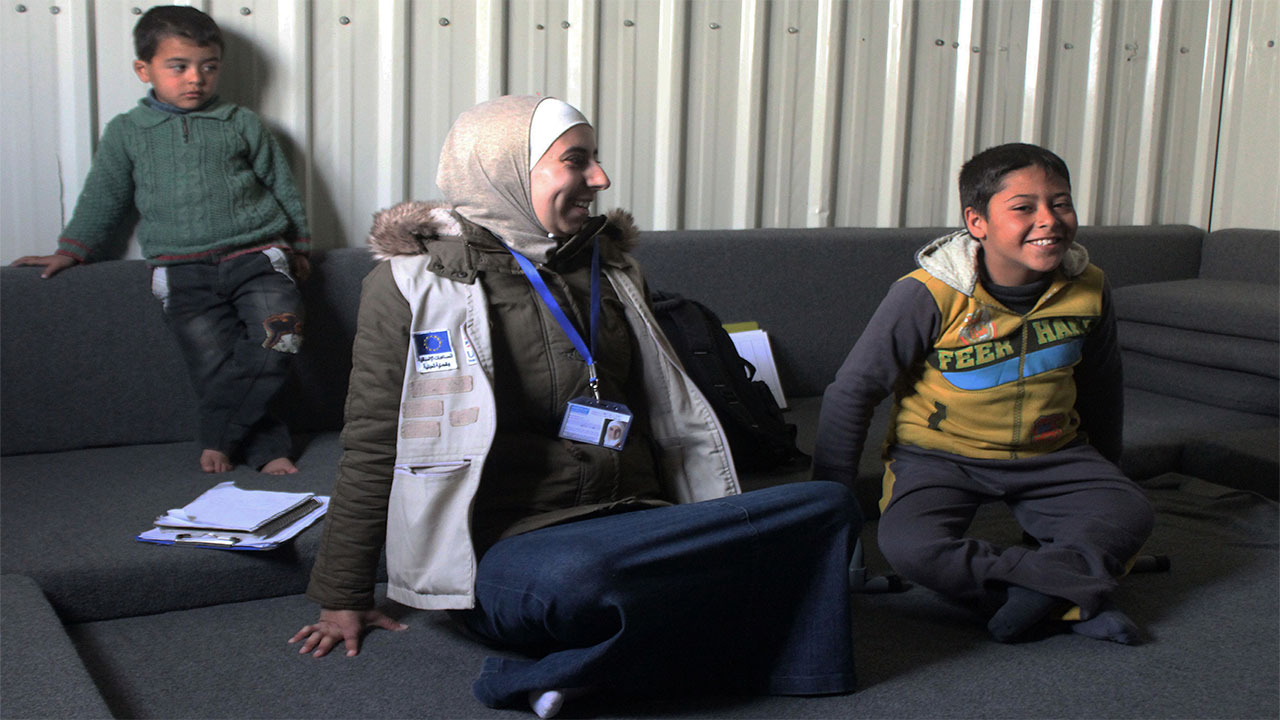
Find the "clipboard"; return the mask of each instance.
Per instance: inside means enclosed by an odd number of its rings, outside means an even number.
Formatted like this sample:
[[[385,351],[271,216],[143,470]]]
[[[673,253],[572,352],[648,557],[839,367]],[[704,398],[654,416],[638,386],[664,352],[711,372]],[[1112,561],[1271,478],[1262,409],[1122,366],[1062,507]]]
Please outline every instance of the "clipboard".
[[[177,527],[155,527],[136,536],[136,540],[153,544],[220,549],[254,551],[272,550],[291,540],[322,517],[327,510],[330,497],[313,495],[295,510],[260,527],[257,531],[249,532],[221,528]]]

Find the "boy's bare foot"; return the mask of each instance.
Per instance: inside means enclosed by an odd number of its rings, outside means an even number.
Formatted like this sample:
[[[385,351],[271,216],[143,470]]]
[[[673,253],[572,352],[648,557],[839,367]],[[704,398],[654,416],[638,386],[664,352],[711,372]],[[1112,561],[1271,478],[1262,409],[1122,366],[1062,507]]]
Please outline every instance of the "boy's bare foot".
[[[295,474],[299,472],[298,468],[294,464],[288,457],[281,457],[268,462],[261,468],[260,472],[273,475],[280,475]]]
[[[211,449],[204,449],[200,459],[200,464],[203,471],[209,473],[221,473],[231,471],[233,466],[228,455],[219,451]]]

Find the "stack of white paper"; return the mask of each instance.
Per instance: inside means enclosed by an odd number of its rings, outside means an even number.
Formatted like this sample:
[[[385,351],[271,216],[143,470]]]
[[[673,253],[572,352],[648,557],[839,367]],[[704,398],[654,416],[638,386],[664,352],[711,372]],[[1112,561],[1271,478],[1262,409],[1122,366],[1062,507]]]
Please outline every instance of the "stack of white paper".
[[[787,409],[787,402],[781,386],[768,335],[764,330],[754,329],[728,333],[739,355],[755,366],[756,372],[752,379],[764,381],[772,392],[780,408]]]
[[[260,550],[271,549],[291,539],[322,516],[327,509],[329,498],[308,493],[292,493],[241,489],[229,481],[216,485],[182,508],[170,510],[155,519],[156,527],[137,536],[140,541],[162,544],[180,544],[207,547]]]

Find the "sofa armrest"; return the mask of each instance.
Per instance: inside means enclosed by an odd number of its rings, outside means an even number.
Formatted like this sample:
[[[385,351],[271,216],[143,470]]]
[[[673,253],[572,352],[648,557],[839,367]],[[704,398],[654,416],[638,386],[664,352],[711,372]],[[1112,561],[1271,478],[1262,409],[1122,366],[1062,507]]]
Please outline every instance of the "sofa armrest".
[[[106,718],[112,715],[56,614],[39,587],[32,578],[6,573],[0,580],[0,606],[4,607],[0,619],[0,636],[3,640],[3,651],[0,655],[0,694],[3,698],[4,717]]]

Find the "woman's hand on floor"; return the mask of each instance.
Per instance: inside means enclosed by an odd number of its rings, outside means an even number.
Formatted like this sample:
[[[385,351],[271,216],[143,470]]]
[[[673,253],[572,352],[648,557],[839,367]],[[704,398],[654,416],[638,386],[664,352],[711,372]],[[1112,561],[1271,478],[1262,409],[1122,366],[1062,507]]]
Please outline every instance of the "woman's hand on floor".
[[[396,631],[406,630],[408,626],[395,620],[376,609],[361,611],[323,609],[316,623],[302,627],[288,642],[293,643],[304,641],[298,653],[305,654],[314,652],[315,658],[323,657],[340,642],[346,646],[346,654],[349,658],[358,654],[362,634],[366,628],[380,628]]]

